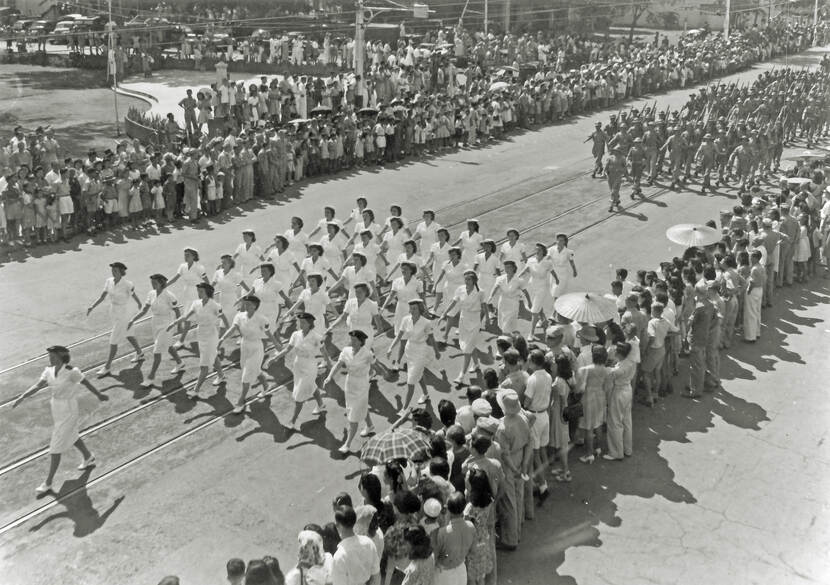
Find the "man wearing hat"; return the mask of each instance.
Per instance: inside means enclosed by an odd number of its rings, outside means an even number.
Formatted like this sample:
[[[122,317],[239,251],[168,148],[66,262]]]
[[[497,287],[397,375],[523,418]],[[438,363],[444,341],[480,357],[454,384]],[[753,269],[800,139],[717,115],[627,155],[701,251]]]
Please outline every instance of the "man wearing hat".
[[[602,129],[601,121],[595,122],[595,130],[584,142],[592,141],[592,154],[595,160],[594,164],[594,168],[591,175],[595,179],[598,172],[601,176],[603,172],[603,159],[606,147],[608,141],[608,137]]]
[[[502,464],[505,477],[504,488],[496,503],[496,512],[501,529],[501,547],[515,550],[519,542],[525,511],[524,495],[525,491],[525,480],[532,461],[533,452],[531,440],[531,430],[527,420],[521,413],[519,397],[515,390],[510,389],[499,392],[497,399],[504,415],[499,424],[495,439],[502,448]]]
[[[620,189],[622,184],[623,178],[627,173],[625,160],[619,147],[614,147],[611,151],[611,155],[606,164],[605,170],[610,192],[610,200],[609,212],[613,212],[615,207],[621,210],[620,197]]]
[[[793,262],[795,248],[794,244],[797,240],[799,234],[800,228],[798,221],[790,214],[791,206],[789,202],[783,202],[780,207],[780,211],[781,217],[779,223],[778,230],[781,236],[779,256],[779,269],[777,275],[776,286],[791,286],[793,282],[794,260]]]
[[[711,181],[711,173],[716,163],[718,152],[716,147],[713,142],[712,134],[708,133],[702,137],[702,141],[694,157],[696,164],[700,167],[703,177],[702,179],[701,194],[705,193],[707,188],[712,192]]]
[[[633,190],[631,195],[631,199],[635,199],[636,195],[642,197],[641,182],[646,159],[646,155],[642,143],[642,139],[638,137],[633,140],[632,145],[629,150],[626,159],[631,168],[631,178],[633,182]]]

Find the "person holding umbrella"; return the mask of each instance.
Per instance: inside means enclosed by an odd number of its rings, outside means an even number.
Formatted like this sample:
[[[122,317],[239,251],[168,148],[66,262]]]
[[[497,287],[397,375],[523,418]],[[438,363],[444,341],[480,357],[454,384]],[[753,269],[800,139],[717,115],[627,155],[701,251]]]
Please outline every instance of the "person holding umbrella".
[[[50,465],[46,480],[36,488],[36,494],[40,496],[52,491],[53,480],[61,462],[62,455],[74,447],[78,449],[84,458],[78,468],[83,471],[95,466],[96,460],[79,435],[80,413],[78,401],[78,392],[82,385],[102,401],[107,401],[108,397],[97,390],[84,376],[80,369],[70,365],[70,352],[66,347],[55,345],[47,349],[50,366],[44,369],[39,380],[19,396],[14,402],[11,408],[16,408],[22,401],[47,387],[52,391],[50,406],[54,425],[49,447]]]

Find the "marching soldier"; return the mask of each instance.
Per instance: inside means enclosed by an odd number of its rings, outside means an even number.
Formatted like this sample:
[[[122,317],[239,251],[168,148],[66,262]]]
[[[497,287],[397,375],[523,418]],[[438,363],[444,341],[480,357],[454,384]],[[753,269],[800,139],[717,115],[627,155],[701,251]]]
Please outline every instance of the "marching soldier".
[[[668,153],[669,157],[672,179],[670,187],[673,189],[680,186],[680,174],[685,158],[685,153],[687,146],[685,139],[682,136],[680,128],[672,127],[668,129],[669,137],[666,141],[661,150],[664,154]]]
[[[603,159],[608,139],[606,133],[602,130],[602,126],[600,122],[596,122],[594,131],[584,142],[592,141],[592,154],[595,161],[593,170],[591,175],[595,179],[598,172],[601,176],[603,172]]]
[[[701,194],[705,193],[707,188],[712,192],[714,191],[711,186],[711,172],[716,164],[717,152],[717,148],[714,144],[712,135],[707,133],[703,137],[701,145],[697,150],[694,157],[702,172],[702,179]]]
[[[631,176],[633,183],[633,189],[631,195],[631,199],[635,199],[636,195],[642,197],[641,182],[646,160],[646,155],[642,145],[642,139],[638,137],[634,139],[631,147],[628,152],[627,161],[631,168]]]
[[[740,139],[740,143],[735,149],[730,156],[727,165],[730,175],[735,164],[737,168],[735,173],[740,183],[739,193],[744,193],[747,189],[747,185],[750,178],[750,171],[752,163],[752,155],[748,137],[742,136]]]
[[[652,186],[657,177],[657,164],[659,152],[660,139],[656,130],[654,122],[649,121],[645,132],[642,138],[642,144],[644,149],[646,160],[646,164],[648,175],[648,186]]]
[[[605,167],[607,180],[609,186],[611,203],[608,211],[613,213],[615,206],[621,210],[620,197],[620,190],[624,176],[626,175],[626,164],[619,147],[613,147],[611,150],[611,156],[606,163]]]

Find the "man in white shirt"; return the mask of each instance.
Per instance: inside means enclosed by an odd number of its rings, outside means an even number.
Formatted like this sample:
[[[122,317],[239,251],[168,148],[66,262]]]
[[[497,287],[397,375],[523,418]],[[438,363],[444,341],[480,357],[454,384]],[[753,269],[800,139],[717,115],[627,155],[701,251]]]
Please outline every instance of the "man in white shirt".
[[[356,514],[352,506],[340,506],[335,512],[335,523],[341,540],[333,556],[331,578],[332,585],[380,585],[380,561],[375,544],[369,536],[357,535],[353,532],[356,521]]]

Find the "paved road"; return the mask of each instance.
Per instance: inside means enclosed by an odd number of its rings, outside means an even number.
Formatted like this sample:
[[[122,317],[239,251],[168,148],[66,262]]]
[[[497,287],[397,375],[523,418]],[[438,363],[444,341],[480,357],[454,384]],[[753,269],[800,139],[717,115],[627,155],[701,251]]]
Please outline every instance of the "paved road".
[[[654,410],[635,408],[635,457],[625,463],[574,464],[576,480],[558,487],[527,531],[520,551],[500,558],[502,580],[518,583],[658,583],[743,582],[822,582],[828,571],[826,405],[817,397],[827,370],[828,286],[818,280],[807,290],[789,289],[768,316],[762,345],[734,350],[724,362],[725,390],[696,403],[671,397]],[[139,372],[126,365],[119,377],[100,384],[112,399],[89,419],[106,425],[88,438],[102,464],[90,474],[61,470],[62,494],[75,493],[56,504],[31,498],[31,488],[40,481],[46,464],[37,452],[48,440],[48,407],[42,397],[15,411],[0,406],[0,466],[30,454],[31,461],[0,473],[0,583],[49,583],[59,566],[63,583],[148,583],[174,571],[193,584],[221,578],[225,559],[274,553],[290,567],[298,526],[328,520],[330,498],[344,488],[355,494],[359,461],[335,454],[343,436],[342,393],[336,385],[328,388],[329,416],[319,422],[305,412],[300,433],[290,435],[282,424],[292,409],[287,391],[279,389],[268,402],[256,404],[246,419],[215,416],[228,410],[238,391],[238,372],[232,372],[228,393],[193,405],[167,384],[163,398],[138,390]],[[605,212],[603,183],[579,175],[586,166],[585,148],[573,148],[588,133],[592,120],[585,120],[520,136],[507,143],[376,173],[364,172],[345,181],[338,177],[308,185],[289,202],[250,210],[210,228],[143,236],[127,233],[124,242],[95,242],[63,253],[3,265],[0,292],[12,332],[2,340],[5,367],[35,354],[46,344],[91,335],[106,328],[103,314],[87,323],[80,315],[106,275],[99,267],[124,258],[143,291],[143,275],[175,267],[181,247],[194,243],[208,259],[233,245],[242,226],[253,225],[261,234],[283,229],[292,214],[313,217],[326,201],[336,200],[343,215],[357,194],[366,193],[378,211],[397,201],[409,209],[455,206],[439,214],[441,222],[451,225],[478,214],[488,234],[511,223],[528,230],[524,239],[550,241],[555,231],[580,232],[574,239],[584,289],[605,289],[615,266],[650,267],[680,251],[663,239],[664,229],[681,218],[703,222],[732,204],[732,191],[707,196],[650,189],[650,199],[612,217]],[[37,362],[0,375],[0,404],[17,394],[44,364]],[[386,420],[397,410],[403,387],[384,381],[371,397],[374,415]],[[75,363],[92,364],[103,356],[103,342],[86,344]],[[433,398],[461,395],[443,379],[433,379]],[[451,379],[461,362],[451,349],[441,363]],[[555,217],[584,205],[553,222],[535,226],[538,218]],[[1,528],[30,513],[33,518],[11,529]],[[513,205],[488,214],[487,210],[508,201]],[[186,383],[195,375],[192,365],[182,380]],[[128,408],[142,410],[117,420]],[[667,98],[677,104],[685,93]]]

